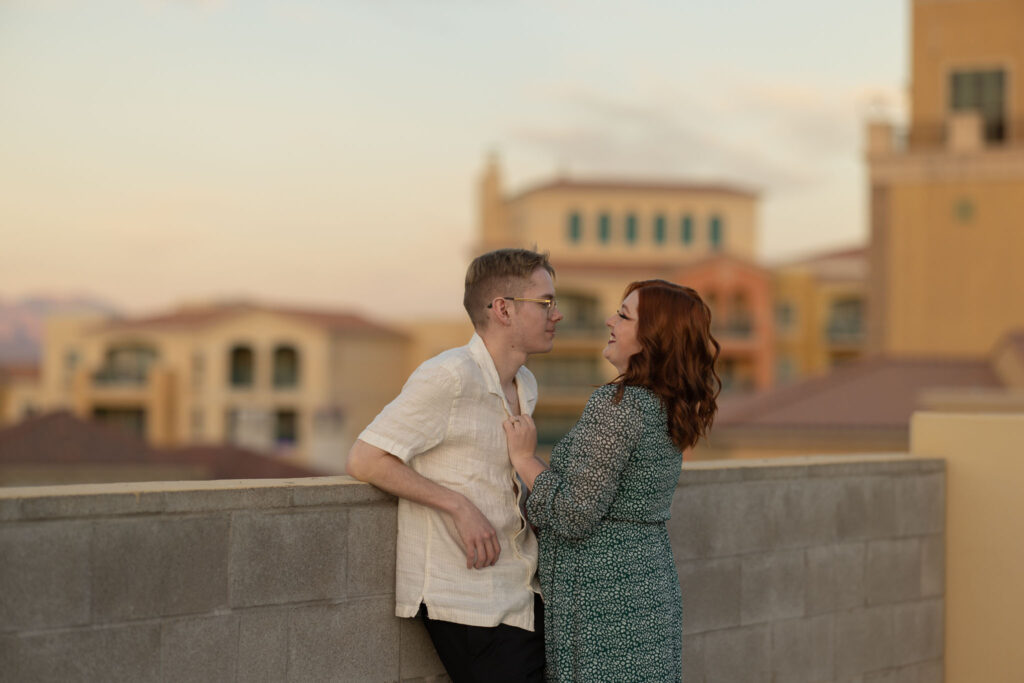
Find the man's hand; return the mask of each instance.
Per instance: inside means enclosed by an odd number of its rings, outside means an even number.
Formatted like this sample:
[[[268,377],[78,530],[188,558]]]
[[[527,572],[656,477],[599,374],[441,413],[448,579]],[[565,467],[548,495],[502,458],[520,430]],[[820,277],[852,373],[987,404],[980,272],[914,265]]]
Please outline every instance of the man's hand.
[[[397,457],[365,442],[357,439],[350,452],[347,463],[347,474],[395,495],[433,508],[450,516],[455,527],[456,537],[467,557],[467,568],[481,569],[495,564],[500,554],[500,547],[495,529],[475,505],[464,496],[425,478],[411,469]]]
[[[461,502],[451,513],[460,543],[466,555],[468,568],[480,569],[494,565],[497,561],[500,554],[500,545],[498,541],[496,532],[488,520],[472,502],[464,497]]]

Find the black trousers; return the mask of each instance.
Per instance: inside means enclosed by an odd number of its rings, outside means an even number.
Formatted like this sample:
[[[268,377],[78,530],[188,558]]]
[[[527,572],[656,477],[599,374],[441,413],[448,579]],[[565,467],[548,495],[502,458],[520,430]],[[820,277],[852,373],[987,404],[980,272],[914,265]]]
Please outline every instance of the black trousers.
[[[534,596],[535,631],[531,632],[505,624],[492,627],[478,627],[430,619],[425,605],[421,605],[418,615],[423,621],[439,656],[453,683],[503,683],[542,682],[545,662],[543,620],[543,604],[539,595]]]

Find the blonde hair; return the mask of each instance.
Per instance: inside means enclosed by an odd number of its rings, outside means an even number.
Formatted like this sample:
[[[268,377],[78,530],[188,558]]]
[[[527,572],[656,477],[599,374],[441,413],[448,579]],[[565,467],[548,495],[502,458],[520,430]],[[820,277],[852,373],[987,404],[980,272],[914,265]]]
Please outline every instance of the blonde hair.
[[[525,249],[504,248],[483,254],[473,260],[466,272],[463,304],[473,324],[475,329],[483,329],[487,322],[486,306],[495,298],[505,296],[518,296],[522,294],[532,274],[539,268],[544,268],[554,277],[555,272],[549,261],[547,252],[543,253]]]

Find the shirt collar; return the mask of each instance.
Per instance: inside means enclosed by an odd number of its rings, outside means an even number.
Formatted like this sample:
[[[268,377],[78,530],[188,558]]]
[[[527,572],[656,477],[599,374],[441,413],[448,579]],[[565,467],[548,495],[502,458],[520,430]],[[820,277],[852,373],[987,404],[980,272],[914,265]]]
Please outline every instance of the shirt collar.
[[[506,410],[510,410],[500,384],[500,380],[493,360],[483,340],[478,334],[474,333],[468,345],[470,353],[482,372],[487,390],[491,393],[500,397]],[[537,398],[537,393],[533,388],[535,383],[525,366],[521,366],[516,372],[516,383],[521,411],[525,414],[532,414]]]

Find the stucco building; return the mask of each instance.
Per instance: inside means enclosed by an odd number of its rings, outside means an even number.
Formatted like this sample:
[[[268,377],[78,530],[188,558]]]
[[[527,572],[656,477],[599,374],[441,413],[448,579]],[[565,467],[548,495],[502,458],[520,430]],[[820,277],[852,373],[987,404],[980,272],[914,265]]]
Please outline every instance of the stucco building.
[[[909,128],[900,132],[884,120],[870,123],[867,150],[871,204],[871,266],[869,349],[875,353],[969,356],[988,353],[1007,330],[1024,326],[1024,307],[1018,302],[1024,290],[1024,268],[1019,267],[1024,248],[1024,94],[1024,0],[913,0]]]
[[[38,391],[39,411],[67,409],[79,417],[121,425],[157,447],[227,443],[282,456],[328,471],[338,471],[355,436],[389,400],[398,393],[406,376],[409,339],[404,333],[343,312],[239,304],[190,305],[166,314],[143,318],[59,317],[48,322]]]

